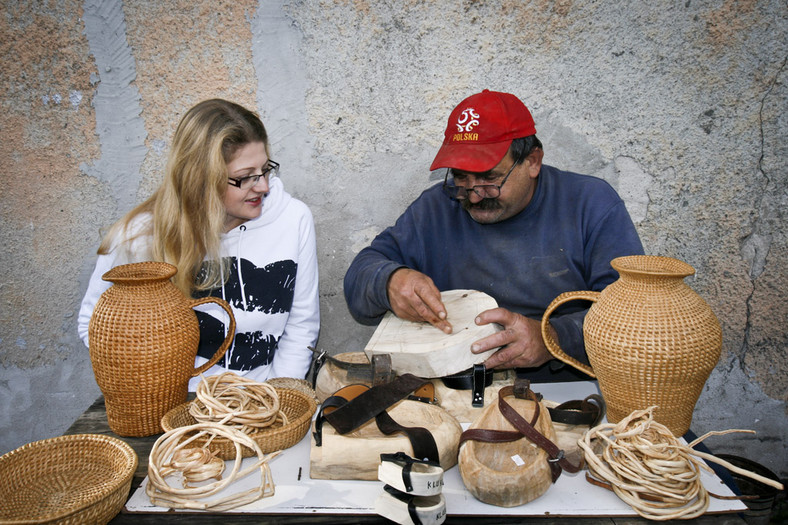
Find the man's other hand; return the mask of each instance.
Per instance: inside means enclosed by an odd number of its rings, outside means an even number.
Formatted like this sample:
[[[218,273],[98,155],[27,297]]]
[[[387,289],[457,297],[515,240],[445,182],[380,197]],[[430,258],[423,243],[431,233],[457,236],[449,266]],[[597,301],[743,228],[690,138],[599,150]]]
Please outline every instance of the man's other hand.
[[[474,342],[471,347],[471,351],[476,354],[495,348],[501,347],[498,351],[491,355],[484,363],[487,369],[496,368],[533,367],[540,366],[552,358],[543,341],[540,322],[502,308],[497,308],[483,311],[476,319],[476,325],[482,325],[496,323],[502,326],[503,330]]]
[[[452,326],[446,319],[447,314],[440,293],[431,278],[417,271],[407,268],[401,268],[392,273],[387,286],[388,295],[392,311],[399,318],[411,321],[427,322],[447,334],[452,334]]]

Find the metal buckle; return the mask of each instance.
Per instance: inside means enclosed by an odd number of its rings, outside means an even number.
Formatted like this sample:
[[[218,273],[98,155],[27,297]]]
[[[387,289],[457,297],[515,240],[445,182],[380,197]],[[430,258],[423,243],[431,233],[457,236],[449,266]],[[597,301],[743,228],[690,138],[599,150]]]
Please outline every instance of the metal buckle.
[[[554,458],[548,459],[547,461],[551,463],[557,463],[564,459],[565,455],[564,450],[563,449],[559,450],[558,455]]]
[[[326,350],[322,350],[318,353],[316,349],[309,347],[309,348],[313,353],[313,357],[312,361],[310,365],[310,369],[307,375],[311,375],[311,385],[314,390],[316,387],[316,383],[319,371],[325,362],[327,354]]]

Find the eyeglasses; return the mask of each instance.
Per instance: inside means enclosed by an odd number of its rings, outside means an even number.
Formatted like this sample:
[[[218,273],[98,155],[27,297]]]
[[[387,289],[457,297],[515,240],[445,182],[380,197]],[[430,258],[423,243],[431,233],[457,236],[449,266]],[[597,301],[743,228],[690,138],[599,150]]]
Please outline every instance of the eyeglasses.
[[[452,172],[451,168],[447,168],[443,186],[443,190],[447,193],[448,196],[456,200],[463,200],[468,198],[469,191],[473,191],[478,197],[485,198],[494,199],[500,196],[502,186],[504,185],[515,167],[519,164],[521,158],[517,158],[512,165],[499,185],[491,184],[475,185],[469,189],[463,186],[456,186],[453,177],[450,183],[447,176]]]
[[[228,183],[243,190],[250,189],[256,185],[262,177],[268,177],[272,174],[277,175],[280,166],[279,163],[269,159],[266,168],[263,169],[261,174],[256,174],[238,178],[228,178]]]

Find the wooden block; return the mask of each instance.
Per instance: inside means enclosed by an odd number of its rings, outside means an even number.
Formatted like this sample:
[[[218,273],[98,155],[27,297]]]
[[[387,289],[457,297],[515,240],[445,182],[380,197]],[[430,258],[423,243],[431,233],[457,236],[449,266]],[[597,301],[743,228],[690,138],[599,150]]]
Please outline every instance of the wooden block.
[[[393,368],[398,374],[411,373],[419,377],[430,378],[441,377],[458,373],[486,360],[497,348],[480,354],[473,354],[469,349],[473,342],[493,334],[503,329],[495,323],[477,327],[474,321],[477,315],[483,311],[497,307],[497,302],[490,296],[482,292],[470,290],[452,290],[441,293],[442,299],[447,310],[447,320],[453,325],[453,333],[448,335],[429,324],[407,321],[397,318],[391,311],[386,314],[364,350],[370,360],[374,354],[390,354]]]
[[[435,389],[435,394],[438,400],[438,404],[446,410],[462,424],[470,424],[478,418],[484,408],[472,406],[472,390],[460,390],[447,387],[441,379],[432,379]],[[495,372],[495,381],[484,389],[484,406],[497,401],[498,391],[505,386],[512,384],[515,374],[514,370]]]
[[[351,376],[350,378],[347,370],[343,369],[328,360],[321,368],[318,374],[315,387],[316,395],[320,403],[340,389],[351,384],[359,383],[372,387],[371,381],[361,381]],[[369,360],[364,352],[347,352],[332,356],[338,360],[348,363],[370,365]]]
[[[322,447],[317,447],[312,436],[310,455],[310,477],[314,479],[359,480],[377,480],[380,454],[402,452],[412,456],[413,449],[407,436],[399,434],[385,435],[378,429],[373,419],[350,433],[340,435],[325,421],[322,427]],[[392,418],[403,426],[426,428],[431,432],[438,448],[441,467],[447,470],[457,464],[457,448],[462,428],[453,416],[440,407],[412,400],[403,400],[392,406],[388,411]]]
[[[485,503],[502,507],[515,507],[531,501],[545,493],[552,483],[547,453],[526,438],[506,443],[488,443],[476,441],[466,441],[461,445],[459,455],[459,469],[465,486],[476,498]],[[484,408],[477,420],[470,425],[470,429],[516,430],[503,416],[498,408],[497,400]],[[548,411],[543,404],[540,408],[540,416],[535,425],[536,430],[555,443],[556,437]],[[534,414],[537,403],[530,400],[507,397],[506,401],[522,416],[530,422]]]

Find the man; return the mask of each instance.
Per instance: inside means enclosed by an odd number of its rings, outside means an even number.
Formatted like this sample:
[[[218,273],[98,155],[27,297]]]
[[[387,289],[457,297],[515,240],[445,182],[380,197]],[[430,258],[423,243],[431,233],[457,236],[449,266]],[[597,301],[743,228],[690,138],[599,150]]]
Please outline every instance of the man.
[[[542,163],[543,153],[529,109],[514,95],[485,90],[462,101],[450,115],[444,141],[430,169],[446,168],[444,183],[429,188],[414,201],[392,227],[387,228],[356,256],[345,276],[344,289],[349,311],[359,323],[376,324],[388,309],[402,319],[428,322],[448,334],[452,331],[439,291],[473,288],[494,297],[500,307],[479,313],[476,324],[498,323],[503,330],[471,344],[474,354],[501,347],[484,362],[487,368],[518,368],[518,373],[535,381],[580,379],[580,374],[551,358],[541,335],[540,319],[549,303],[563,291],[601,290],[618,278],[609,262],[616,257],[643,253],[642,245],[623,201],[603,179],[562,171]],[[574,300],[555,311],[549,322],[565,353],[588,364],[583,342],[582,325],[589,303]]]

